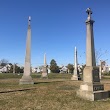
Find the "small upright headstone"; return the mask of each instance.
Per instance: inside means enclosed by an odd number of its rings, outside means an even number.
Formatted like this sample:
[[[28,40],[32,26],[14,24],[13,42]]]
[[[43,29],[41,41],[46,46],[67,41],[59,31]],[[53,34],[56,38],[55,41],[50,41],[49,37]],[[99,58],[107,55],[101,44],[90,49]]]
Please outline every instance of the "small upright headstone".
[[[75,48],[74,61],[74,72],[71,78],[71,80],[81,80],[78,69],[78,65],[77,54],[77,50],[75,46]]]
[[[22,77],[19,82],[19,84],[34,84],[34,83],[31,76],[30,77],[31,71],[31,26],[30,21],[31,23],[31,18],[29,15],[28,23],[28,27],[27,36],[26,49],[25,63],[24,69],[24,73]]]
[[[42,78],[48,78],[48,73],[46,60],[46,54],[44,54],[44,63],[43,67]]]
[[[77,95],[85,99],[93,101],[95,100],[99,100],[104,99],[109,97],[109,93],[108,91],[104,91],[104,85],[100,83],[99,73],[98,68],[96,68],[95,54],[94,41],[93,29],[93,25],[94,21],[91,18],[91,16],[92,12],[90,8],[87,8],[86,13],[87,11],[88,17],[86,21],[87,30],[86,45],[86,67],[84,68],[83,77],[83,82],[80,86],[80,88],[77,92]]]

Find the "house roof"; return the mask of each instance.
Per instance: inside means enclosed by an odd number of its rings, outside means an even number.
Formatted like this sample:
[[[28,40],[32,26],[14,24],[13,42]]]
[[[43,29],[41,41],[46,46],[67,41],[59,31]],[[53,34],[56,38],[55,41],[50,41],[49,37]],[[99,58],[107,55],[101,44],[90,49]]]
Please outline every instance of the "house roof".
[[[0,66],[0,69],[4,68],[2,67],[4,66]]]

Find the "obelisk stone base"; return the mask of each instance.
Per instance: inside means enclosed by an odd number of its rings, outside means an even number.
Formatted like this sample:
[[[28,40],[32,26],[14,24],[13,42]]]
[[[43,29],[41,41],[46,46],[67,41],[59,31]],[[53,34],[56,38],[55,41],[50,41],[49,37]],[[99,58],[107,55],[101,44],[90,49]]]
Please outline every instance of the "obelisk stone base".
[[[73,75],[71,78],[71,80],[77,80],[75,81],[80,80],[81,80],[81,78],[77,76]]]
[[[99,73],[98,69],[96,67],[86,66],[84,69],[83,74],[83,78],[84,82],[90,82],[88,83],[96,82],[100,82]]]
[[[100,83],[99,74],[97,69],[95,68],[97,67],[92,67],[88,66],[84,68],[83,81],[84,81],[80,86],[80,88],[77,92],[77,94],[78,96],[88,100],[91,100],[92,101],[104,99],[109,97],[109,92],[108,91],[104,91],[104,85]]]
[[[72,75],[71,80],[81,80],[80,76],[77,70],[74,70],[74,75]]]
[[[98,91],[93,91],[83,90],[79,89],[77,92],[77,96],[87,100],[93,101],[98,100],[105,99],[110,97],[109,92],[109,91],[100,90]],[[85,88],[86,90],[88,87],[87,85]],[[91,88],[92,90],[93,86],[92,86],[90,87],[88,88]],[[98,89],[100,87],[99,85]],[[96,89],[97,89],[97,88],[96,87]]]
[[[34,83],[31,76],[22,76],[22,77],[19,82],[19,84],[34,84]]]
[[[47,68],[45,67],[43,67],[43,70],[41,78],[47,78],[48,80],[48,75]]]

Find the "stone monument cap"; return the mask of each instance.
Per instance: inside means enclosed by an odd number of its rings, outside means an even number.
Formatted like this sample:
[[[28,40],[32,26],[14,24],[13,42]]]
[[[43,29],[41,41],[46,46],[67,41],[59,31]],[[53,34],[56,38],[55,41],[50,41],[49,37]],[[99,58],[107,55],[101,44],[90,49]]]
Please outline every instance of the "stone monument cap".
[[[88,12],[88,18],[86,19],[91,20],[91,16],[92,12],[91,8],[87,8],[86,11],[87,14]]]

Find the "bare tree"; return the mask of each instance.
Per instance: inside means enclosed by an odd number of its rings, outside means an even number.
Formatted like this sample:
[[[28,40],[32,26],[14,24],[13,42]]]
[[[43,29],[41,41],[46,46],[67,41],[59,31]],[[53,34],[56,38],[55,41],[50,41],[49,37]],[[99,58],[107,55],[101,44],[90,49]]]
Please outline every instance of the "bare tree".
[[[100,61],[102,56],[107,54],[109,52],[107,50],[103,51],[100,49],[98,51],[97,49],[95,53],[96,61],[96,65],[98,65],[99,61]]]
[[[0,62],[0,66],[6,66],[8,64],[8,60],[4,59],[1,59]]]

